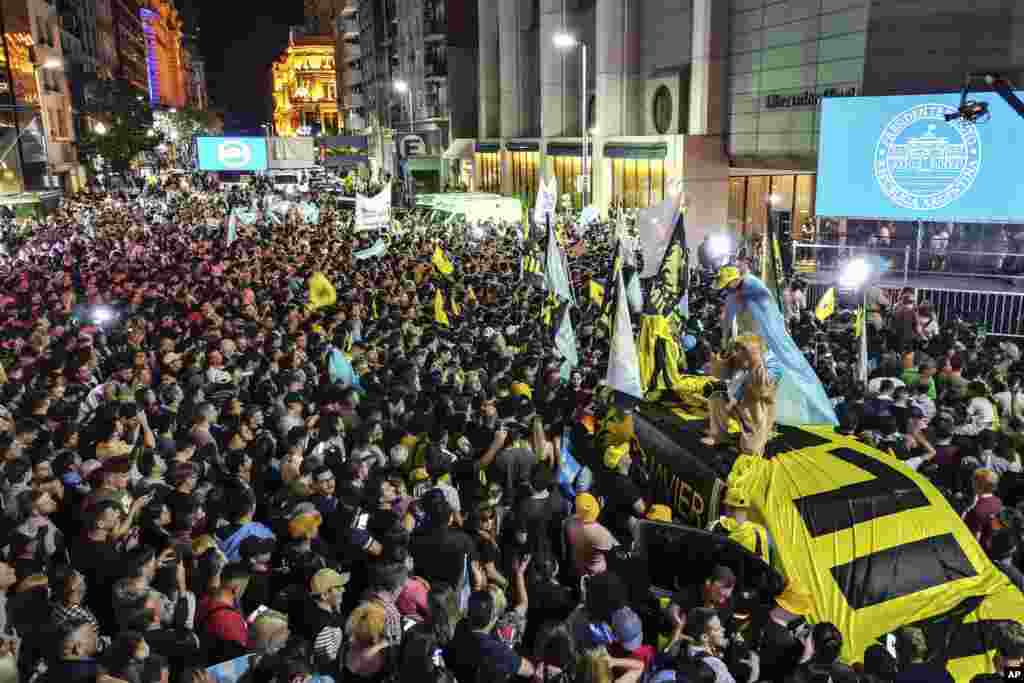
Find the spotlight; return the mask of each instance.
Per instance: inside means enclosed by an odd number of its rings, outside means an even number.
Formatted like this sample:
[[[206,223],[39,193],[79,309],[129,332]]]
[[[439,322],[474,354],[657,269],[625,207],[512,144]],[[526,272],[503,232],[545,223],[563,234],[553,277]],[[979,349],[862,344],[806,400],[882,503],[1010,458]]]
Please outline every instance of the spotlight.
[[[716,258],[728,255],[731,251],[731,242],[728,236],[724,235],[714,235],[709,238],[709,251],[711,256]]]
[[[114,312],[109,306],[96,306],[92,312],[92,318],[95,323],[101,325],[111,322],[115,316]]]
[[[867,282],[871,274],[871,268],[867,261],[862,258],[858,258],[848,262],[840,273],[839,282],[840,285],[847,288],[858,289]]]

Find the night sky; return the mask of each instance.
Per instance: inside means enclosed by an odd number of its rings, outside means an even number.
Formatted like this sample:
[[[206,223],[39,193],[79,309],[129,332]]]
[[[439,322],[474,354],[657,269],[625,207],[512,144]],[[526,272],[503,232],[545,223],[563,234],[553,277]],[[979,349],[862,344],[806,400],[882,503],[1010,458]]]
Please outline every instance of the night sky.
[[[303,19],[303,0],[278,0],[274,2],[213,2],[192,0],[192,6],[202,6],[197,16],[201,40],[201,50],[205,58],[209,92],[212,104],[225,112],[225,132],[259,134],[259,125],[270,118],[269,65],[287,44],[289,26],[301,24]]]

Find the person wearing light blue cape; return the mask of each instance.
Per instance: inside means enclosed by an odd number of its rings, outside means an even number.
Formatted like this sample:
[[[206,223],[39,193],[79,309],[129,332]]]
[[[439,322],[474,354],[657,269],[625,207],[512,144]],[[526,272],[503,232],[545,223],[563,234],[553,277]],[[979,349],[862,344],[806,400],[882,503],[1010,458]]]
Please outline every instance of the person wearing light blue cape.
[[[776,423],[787,425],[837,425],[838,421],[831,403],[819,379],[787,331],[779,305],[763,282],[753,274],[742,275],[735,266],[725,266],[719,270],[714,287],[727,291],[725,318],[723,324],[726,331],[731,330],[734,318],[740,313],[748,313],[755,328],[753,332],[761,337],[783,370],[776,392]]]

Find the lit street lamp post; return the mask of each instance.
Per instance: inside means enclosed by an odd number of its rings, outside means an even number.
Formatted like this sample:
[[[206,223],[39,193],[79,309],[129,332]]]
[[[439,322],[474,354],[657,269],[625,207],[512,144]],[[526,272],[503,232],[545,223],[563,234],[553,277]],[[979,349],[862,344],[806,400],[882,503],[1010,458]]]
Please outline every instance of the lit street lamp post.
[[[587,67],[587,59],[588,51],[586,43],[579,41],[572,35],[563,31],[555,34],[553,41],[557,49],[566,50],[579,46],[581,50],[581,83],[580,87],[581,101],[581,118],[580,122],[582,143],[581,174],[583,178],[582,199],[583,207],[588,206],[588,201],[590,178],[588,158],[588,136]]]

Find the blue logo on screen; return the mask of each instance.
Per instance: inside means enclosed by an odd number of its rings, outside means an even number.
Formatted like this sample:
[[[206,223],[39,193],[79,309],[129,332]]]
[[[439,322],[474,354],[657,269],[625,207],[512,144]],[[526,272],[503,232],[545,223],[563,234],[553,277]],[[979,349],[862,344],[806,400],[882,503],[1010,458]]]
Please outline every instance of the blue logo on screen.
[[[925,211],[940,209],[962,197],[975,183],[981,167],[981,152],[978,133],[975,124],[961,120],[946,122],[944,115],[957,111],[953,106],[932,103],[918,105],[899,114],[889,121],[878,140],[874,162],[874,174],[883,193],[896,205],[912,210]]]

